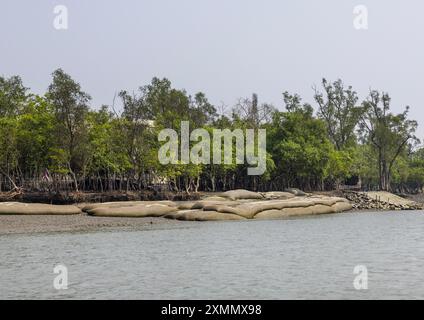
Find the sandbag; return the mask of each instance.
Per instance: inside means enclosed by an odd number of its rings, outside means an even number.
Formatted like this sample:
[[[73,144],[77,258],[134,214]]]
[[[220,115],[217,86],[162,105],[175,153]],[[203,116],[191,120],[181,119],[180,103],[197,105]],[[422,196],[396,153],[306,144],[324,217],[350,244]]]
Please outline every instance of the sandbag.
[[[296,188],[288,188],[283,191],[290,193],[291,193],[296,196],[306,196],[307,194],[301,190]]]
[[[213,221],[232,220],[242,220],[246,219],[238,215],[226,213],[223,213],[210,211],[208,212],[203,212],[203,214],[199,214],[196,218],[196,221]]]
[[[299,216],[312,215],[314,214],[313,206],[308,206],[310,207],[300,207],[284,208],[280,210],[267,210],[257,213],[254,217],[254,219],[282,219],[295,216]]]
[[[180,211],[167,213],[167,214],[163,216],[164,218],[171,219],[181,220],[194,221],[197,213],[202,210],[182,210]]]
[[[333,199],[337,202],[341,202],[350,203],[350,201],[348,199],[340,197],[332,197],[332,199]]]
[[[199,211],[197,210],[178,210],[180,211],[171,212],[166,214],[162,216],[163,218],[172,219],[177,220],[175,219],[182,220],[184,219],[179,219],[179,217],[186,213],[190,212]]]
[[[347,211],[352,209],[352,205],[348,202],[336,202],[332,207],[334,213],[337,213]]]
[[[313,205],[314,203],[310,201],[300,200],[272,200],[268,201],[258,201],[239,205],[232,208],[227,208],[224,206],[220,206],[216,211],[224,212],[233,213],[249,219],[253,218],[257,214],[260,212],[270,210],[280,210],[286,208],[308,207]]]
[[[8,202],[0,203],[0,215],[69,215],[82,214],[81,209],[76,206],[72,205],[56,205],[32,203]]]
[[[314,206],[309,206],[307,207],[299,207],[285,208],[281,210],[280,210],[283,214],[284,216],[288,217],[297,216],[301,216],[310,215],[314,214]]]
[[[208,201],[228,201],[229,199],[225,197],[217,196],[208,196],[204,198],[201,200]]]
[[[237,190],[233,190],[227,191],[221,194],[222,197],[228,198],[232,200],[245,199],[264,199],[264,197],[259,193],[254,192],[243,189],[235,189]]]
[[[319,204],[312,206],[313,212],[313,214],[327,214],[334,213],[332,206],[323,205]]]
[[[177,206],[179,210],[186,210],[193,209],[193,205],[194,206],[196,202],[188,201],[186,202],[182,202],[177,205],[179,206]]]
[[[96,203],[85,205],[82,209],[82,211],[87,212],[96,208],[101,208],[103,207],[112,208],[129,207],[142,205],[157,204],[161,204],[173,207],[176,207],[177,205],[175,202],[167,200],[162,200],[164,201],[126,201],[112,202]]]
[[[93,209],[88,212],[89,215],[97,216],[116,217],[160,217],[171,212],[176,212],[178,208],[169,206],[162,204],[146,204],[144,205],[131,206],[123,207],[100,207]]]
[[[112,202],[98,203],[94,203],[86,205],[82,207],[82,211],[87,212],[93,209],[103,207],[124,207],[137,205],[135,201],[124,201],[122,202]],[[137,203],[140,203],[140,201],[137,201]]]
[[[222,213],[214,211],[192,210],[183,210],[181,211],[164,215],[164,218],[181,220],[190,221],[211,221],[232,220],[242,220],[246,219],[237,215],[226,213]]]
[[[265,199],[270,200],[276,199],[283,200],[294,198],[296,196],[293,194],[288,192],[276,191],[271,191],[273,192],[268,192],[262,193]]]
[[[202,209],[206,206],[218,205],[222,205],[224,203],[221,201],[216,201],[200,200],[202,201],[198,201],[193,204],[190,209]],[[225,205],[230,206],[235,206],[239,205],[239,202],[235,201],[231,201],[227,200],[225,203]],[[186,209],[188,209],[187,207]]]
[[[242,220],[246,219],[242,217],[241,216],[229,213],[224,213],[213,211],[198,211],[195,215],[194,213],[195,219],[193,220],[200,221],[212,221],[231,220]]]
[[[280,219],[288,217],[280,210],[273,209],[271,210],[266,210],[258,213],[252,218],[257,219]]]
[[[213,205],[207,205],[203,207],[203,211],[214,211],[224,213],[228,213],[237,214],[239,206],[229,206],[221,204],[215,204]]]
[[[251,208],[252,211],[258,212],[266,210],[277,209],[279,210],[284,208],[301,207],[307,207],[315,204],[314,203],[313,201],[304,200],[303,198],[301,199],[276,200],[265,201],[262,201],[252,202],[248,204],[244,204],[239,206],[240,207],[242,206],[246,208]]]
[[[331,206],[335,204],[336,202],[336,200],[335,199],[327,198],[313,198],[315,199],[308,198],[313,201],[314,205],[322,205]]]

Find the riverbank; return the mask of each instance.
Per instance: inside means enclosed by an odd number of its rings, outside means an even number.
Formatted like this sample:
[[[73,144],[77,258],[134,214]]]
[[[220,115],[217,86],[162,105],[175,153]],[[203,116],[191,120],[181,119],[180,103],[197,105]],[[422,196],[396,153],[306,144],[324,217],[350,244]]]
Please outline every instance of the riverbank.
[[[163,228],[176,228],[194,225],[196,221],[225,220],[283,219],[321,214],[331,214],[345,211],[362,212],[377,211],[385,212],[384,208],[380,206],[375,209],[357,205],[354,201],[350,202],[343,198],[340,192],[331,192],[306,194],[299,190],[294,189],[289,192],[256,193],[245,190],[235,190],[219,194],[203,194],[201,201],[133,201],[98,203],[79,203],[72,205],[55,205],[20,203],[0,203],[0,234],[40,233],[59,232],[85,232],[121,229],[136,230],[151,230]],[[397,205],[405,206],[411,200],[405,200],[393,195],[384,194],[385,200]],[[370,197],[383,196],[372,194]]]
[[[38,203],[61,205],[69,205],[85,203],[98,203],[111,202],[134,201],[162,201],[166,200],[173,201],[193,201],[200,200],[206,197],[217,196],[221,192],[200,192],[187,194],[183,192],[158,191],[149,189],[144,191],[112,192],[69,192],[65,193],[43,192],[33,192],[23,191],[18,193],[14,192],[0,192],[0,202],[9,202]],[[350,194],[363,194],[366,192],[358,191],[351,191],[334,190],[330,191],[313,191],[308,194],[332,197],[338,197],[351,198]],[[407,200],[424,205],[424,192],[417,194],[408,194],[402,195],[403,200]],[[378,198],[384,202],[387,198],[386,192],[369,192],[372,194],[371,198],[374,199]],[[399,195],[393,199],[399,200]],[[400,203],[405,205],[405,202]]]
[[[277,219],[296,216],[336,213],[351,210],[352,206],[346,198],[307,194],[297,189],[290,189],[284,192],[278,191],[261,193],[240,189],[235,189],[211,196],[206,196],[198,201],[130,201],[97,203],[81,205],[57,205],[33,203],[11,202],[0,202],[0,215],[76,215],[85,213],[91,216],[102,217],[161,217],[178,220],[195,221],[237,220],[252,219]]]
[[[353,208],[346,199],[325,196],[307,195],[300,190],[294,189],[289,192],[271,192],[262,194],[240,189],[213,195],[204,195],[201,201],[134,201],[95,203],[81,203],[73,205],[54,205],[34,203],[10,202],[0,202],[0,234],[52,232],[63,232],[94,231],[106,229],[121,228],[148,230],[156,228],[167,228],[191,225],[197,221],[238,220],[269,219],[278,219],[301,216],[336,213],[349,210]]]

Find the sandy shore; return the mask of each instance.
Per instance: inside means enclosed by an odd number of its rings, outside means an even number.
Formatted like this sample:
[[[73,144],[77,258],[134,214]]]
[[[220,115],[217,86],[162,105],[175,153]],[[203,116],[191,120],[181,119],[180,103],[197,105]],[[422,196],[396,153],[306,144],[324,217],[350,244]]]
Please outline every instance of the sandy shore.
[[[137,230],[151,230],[165,228],[175,228],[191,226],[197,222],[172,220],[163,218],[138,218],[94,217],[83,214],[81,215],[48,215],[44,216],[40,215],[28,215],[24,216],[18,215],[8,215],[0,216],[0,235],[10,234],[33,233],[68,232],[101,231],[114,229]]]

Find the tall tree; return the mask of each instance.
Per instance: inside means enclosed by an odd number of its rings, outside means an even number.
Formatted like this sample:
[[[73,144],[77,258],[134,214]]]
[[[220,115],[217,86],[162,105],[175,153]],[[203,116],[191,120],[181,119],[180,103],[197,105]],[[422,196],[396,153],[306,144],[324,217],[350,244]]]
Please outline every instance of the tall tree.
[[[276,174],[272,180],[273,184],[279,183],[278,188],[285,187],[297,187],[304,188],[309,190],[323,187],[324,182],[329,164],[330,156],[333,147],[327,136],[325,125],[323,121],[314,117],[312,108],[308,103],[303,104],[299,95],[291,95],[285,91],[284,96],[284,100],[287,112],[274,112],[273,117],[273,121],[267,133],[267,143],[270,147],[270,151],[275,162],[276,166]]]
[[[408,119],[408,115],[409,107],[407,106],[403,112],[397,115],[390,112],[390,98],[387,93],[383,93],[373,90],[370,94],[366,101],[362,104],[364,113],[361,117],[360,128],[364,142],[370,143],[377,156],[380,189],[387,191],[390,189],[391,175],[396,160],[399,156],[408,146],[408,144],[418,141],[415,135],[417,124],[415,120]]]
[[[23,86],[21,78],[18,76],[13,76],[9,78],[5,78],[0,76],[0,117],[11,116],[15,116],[22,112],[22,109],[27,96],[27,88]]]
[[[81,147],[87,138],[86,123],[86,117],[89,110],[88,102],[92,99],[89,95],[82,90],[80,84],[75,81],[61,69],[57,69],[52,73],[53,79],[48,89],[47,95],[53,106],[57,124],[58,145],[64,149],[68,169],[74,180],[76,190],[78,191],[78,182],[75,174],[76,170],[80,169],[80,165],[81,159],[84,155],[79,148]]]
[[[318,116],[325,121],[329,137],[335,146],[337,150],[342,150],[355,144],[356,140],[355,129],[358,123],[362,111],[361,107],[357,105],[358,98],[356,93],[351,86],[345,88],[343,83],[340,79],[330,84],[326,79],[322,79],[322,84],[324,92],[319,92],[315,87],[315,93],[314,97],[319,107]]]

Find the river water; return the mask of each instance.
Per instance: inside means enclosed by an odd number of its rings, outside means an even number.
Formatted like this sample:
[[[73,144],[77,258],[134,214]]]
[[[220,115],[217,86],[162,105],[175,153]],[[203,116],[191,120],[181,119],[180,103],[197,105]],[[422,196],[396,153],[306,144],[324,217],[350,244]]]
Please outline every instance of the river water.
[[[362,212],[268,221],[202,222],[184,227],[153,230],[109,231],[82,233],[66,233],[7,235],[0,236],[0,299],[9,299],[179,299],[387,299],[424,298],[424,212],[404,212],[366,213]],[[54,278],[58,276],[52,269],[59,264],[66,266],[69,284],[67,290],[56,290],[53,285]],[[357,290],[354,286],[354,269],[358,264],[367,268],[367,289]]]

